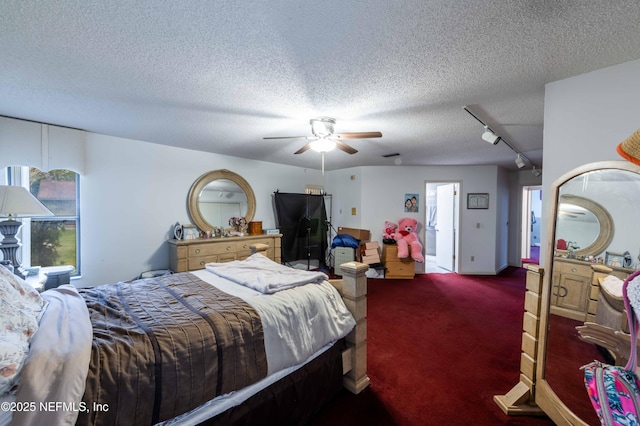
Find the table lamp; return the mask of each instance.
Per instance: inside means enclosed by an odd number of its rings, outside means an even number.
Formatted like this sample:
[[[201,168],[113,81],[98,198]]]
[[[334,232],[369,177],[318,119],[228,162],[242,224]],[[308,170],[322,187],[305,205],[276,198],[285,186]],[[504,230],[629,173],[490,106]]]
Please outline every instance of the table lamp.
[[[20,241],[16,236],[20,229],[22,222],[14,220],[14,218],[36,217],[43,216],[51,216],[55,215],[25,188],[20,186],[6,186],[0,185],[0,216],[8,216],[8,219],[0,222],[0,233],[5,237],[0,244],[0,251],[2,252],[4,260],[10,261],[14,268],[14,273],[24,279],[24,275],[21,270],[21,263],[17,258],[17,253],[21,245]]]

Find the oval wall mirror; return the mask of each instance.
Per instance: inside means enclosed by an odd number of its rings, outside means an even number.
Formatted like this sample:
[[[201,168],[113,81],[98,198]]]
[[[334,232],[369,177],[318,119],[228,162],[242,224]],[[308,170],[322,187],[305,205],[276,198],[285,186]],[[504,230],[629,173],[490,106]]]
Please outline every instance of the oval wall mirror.
[[[556,236],[555,245],[557,253],[564,255],[570,251],[576,256],[595,256],[601,253],[609,246],[614,234],[614,225],[613,220],[607,209],[597,202],[591,199],[569,193],[561,193],[556,222]],[[564,187],[560,191],[572,191],[572,184]],[[585,175],[577,181],[588,179],[589,175]]]
[[[562,176],[551,187],[545,266],[540,310],[539,345],[536,361],[535,402],[557,425],[588,425],[599,424],[598,418],[591,404],[583,382],[584,375],[580,367],[597,359],[603,362],[611,362],[606,349],[582,339],[575,327],[584,326],[585,322],[596,322],[599,295],[597,281],[593,279],[593,264],[581,258],[566,258],[567,251],[557,249],[558,240],[577,242],[575,229],[580,228],[585,232],[591,232],[591,236],[578,245],[587,246],[575,252],[596,257],[600,263],[607,263],[609,256],[627,251],[634,253],[632,268],[615,268],[614,275],[625,277],[638,267],[639,235],[637,220],[640,214],[640,168],[627,161],[608,161],[585,165]],[[585,216],[567,228],[563,216]],[[600,230],[594,230],[596,220]]]
[[[189,191],[188,201],[189,213],[194,224],[202,231],[208,231],[214,228],[229,228],[228,220],[232,217],[244,216],[249,223],[255,215],[255,196],[251,187],[247,181],[239,175],[226,169],[222,169],[205,173],[196,180]]]

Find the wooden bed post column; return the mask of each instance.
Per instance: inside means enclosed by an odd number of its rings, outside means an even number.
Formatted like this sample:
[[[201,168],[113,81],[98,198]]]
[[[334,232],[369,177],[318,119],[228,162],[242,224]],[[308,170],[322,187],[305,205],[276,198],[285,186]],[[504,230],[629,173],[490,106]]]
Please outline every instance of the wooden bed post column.
[[[366,294],[367,292],[367,278],[365,274],[369,268],[368,265],[357,262],[350,262],[340,265],[343,275],[341,292],[345,304],[356,320],[356,325],[352,331],[345,337],[350,354],[351,369],[344,377],[344,386],[350,391],[356,395],[369,386],[370,380],[367,374],[367,344],[366,340],[367,326],[366,322],[367,308]]]
[[[494,395],[494,401],[506,415],[546,415],[535,403],[536,371],[536,363],[539,341],[541,297],[543,283],[544,269],[535,264],[526,264],[523,266],[527,269],[526,282],[526,288],[524,308],[522,341],[521,348],[520,380],[506,395]]]

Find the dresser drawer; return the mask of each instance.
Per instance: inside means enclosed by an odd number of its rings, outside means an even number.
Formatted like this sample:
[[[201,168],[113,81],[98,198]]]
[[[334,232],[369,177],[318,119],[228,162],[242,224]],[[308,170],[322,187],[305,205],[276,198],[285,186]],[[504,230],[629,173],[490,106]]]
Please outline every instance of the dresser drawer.
[[[397,256],[397,252],[398,250],[397,245],[393,244],[388,244],[390,245],[385,244],[383,247],[381,261],[384,262],[389,261],[398,260]]]
[[[215,255],[227,253],[234,253],[238,251],[241,246],[241,243],[236,241],[223,241],[222,243],[206,244],[202,244],[196,245],[189,247],[188,254],[189,258]]]
[[[204,269],[207,263],[220,263],[229,262],[234,260],[238,260],[238,253],[222,253],[224,254],[206,256],[192,257],[188,258],[188,270],[193,270]]]
[[[169,261],[171,269],[175,272],[180,272],[203,269],[207,263],[215,262],[220,263],[246,259],[251,253],[251,246],[259,244],[268,246],[266,253],[267,257],[279,263],[281,262],[281,234],[246,237],[216,238],[204,240],[200,239],[192,240],[169,240]]]
[[[561,262],[556,261],[554,264],[554,272],[562,274],[568,274],[579,275],[585,277],[591,277],[592,270],[590,265],[583,265],[567,262]]]
[[[406,277],[413,278],[415,273],[414,270],[414,262],[402,262],[392,261],[385,263],[386,271],[386,276],[392,277],[395,276],[401,276]]]

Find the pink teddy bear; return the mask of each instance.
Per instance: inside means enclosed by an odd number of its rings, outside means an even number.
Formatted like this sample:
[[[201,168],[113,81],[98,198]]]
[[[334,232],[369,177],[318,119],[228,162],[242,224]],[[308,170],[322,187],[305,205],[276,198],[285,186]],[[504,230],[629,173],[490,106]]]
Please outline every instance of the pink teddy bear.
[[[407,258],[409,255],[409,247],[411,248],[410,252],[413,259],[417,262],[424,262],[424,258],[422,254],[422,247],[417,234],[415,231],[417,227],[417,220],[410,218],[403,218],[399,220],[399,231],[393,234],[393,238],[396,240],[398,248],[398,258]]]
[[[394,235],[398,227],[399,226],[395,223],[389,221],[385,221],[383,239],[394,239]]]

